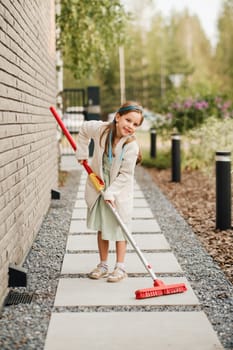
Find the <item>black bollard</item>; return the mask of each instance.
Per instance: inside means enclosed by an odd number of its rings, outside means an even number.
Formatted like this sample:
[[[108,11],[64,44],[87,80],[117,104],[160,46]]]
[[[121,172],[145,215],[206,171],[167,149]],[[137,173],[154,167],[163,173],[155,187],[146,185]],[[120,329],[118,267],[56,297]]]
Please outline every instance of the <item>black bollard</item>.
[[[231,227],[231,153],[226,151],[217,151],[216,154],[216,228],[221,230],[230,229]]]
[[[181,164],[180,145],[180,135],[178,134],[172,134],[172,149],[171,154],[172,178],[172,182],[180,182],[181,180]]]
[[[156,131],[153,127],[150,131],[150,157],[152,158],[156,158]]]

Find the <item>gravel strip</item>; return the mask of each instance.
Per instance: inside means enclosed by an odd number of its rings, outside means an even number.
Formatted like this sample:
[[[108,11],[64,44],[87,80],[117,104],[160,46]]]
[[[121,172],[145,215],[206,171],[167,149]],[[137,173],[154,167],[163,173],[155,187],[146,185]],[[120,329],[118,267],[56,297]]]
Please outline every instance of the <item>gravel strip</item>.
[[[0,350],[12,350],[16,349],[27,350],[33,349],[43,350],[44,345],[55,296],[65,249],[68,232],[80,177],[80,171],[71,171],[65,185],[61,190],[61,200],[52,202],[50,209],[44,220],[40,230],[24,265],[28,272],[28,288],[16,288],[17,291],[35,292],[33,303],[8,306],[3,308],[0,317]],[[169,242],[178,260],[197,295],[209,319],[217,333],[226,350],[233,349],[232,323],[233,319],[233,303],[232,299],[233,287],[222,272],[202,247],[191,229],[157,187],[148,174],[141,167],[137,167],[136,178],[143,191],[160,226],[163,233]],[[129,307],[117,307],[112,307],[108,311],[135,311]],[[170,311],[189,311],[183,306],[170,308]],[[106,311],[106,308],[98,307],[93,311]],[[85,312],[79,308],[68,308],[73,311]],[[57,312],[67,311],[66,308],[56,308]],[[142,311],[155,311],[152,307]],[[94,308],[90,308],[86,311],[91,312]]]
[[[233,349],[233,285],[226,279],[225,275],[222,271],[209,255],[198,240],[191,228],[172,205],[161,192],[152,180],[149,174],[140,167],[137,167],[136,178],[138,183],[141,187],[155,217],[163,233],[167,239],[175,255],[186,275],[201,304],[203,309],[218,335],[221,342],[225,349]]]
[[[77,193],[80,176],[80,171],[74,171],[69,173],[65,186],[60,188],[61,196],[61,200],[52,200],[50,208],[44,220],[34,243],[23,266],[27,270],[28,280],[28,284],[27,288],[15,288],[14,291],[20,292],[34,292],[34,296],[33,301],[29,304],[22,304],[6,306],[1,310],[0,319],[0,350],[10,350],[21,349],[19,350],[43,349],[52,310],[64,254],[73,209]]]

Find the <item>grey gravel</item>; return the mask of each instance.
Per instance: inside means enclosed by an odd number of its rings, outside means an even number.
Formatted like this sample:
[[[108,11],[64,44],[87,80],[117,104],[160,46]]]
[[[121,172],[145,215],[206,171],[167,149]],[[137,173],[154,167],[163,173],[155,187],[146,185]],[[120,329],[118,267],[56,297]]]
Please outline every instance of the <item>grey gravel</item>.
[[[34,297],[32,303],[28,304],[21,304],[9,306],[5,306],[1,311],[0,318],[0,350],[11,350],[18,349],[27,350],[34,349],[38,350],[43,349],[52,310],[64,254],[73,209],[76,198],[80,176],[80,172],[73,171],[69,173],[65,186],[60,188],[61,196],[61,200],[52,200],[50,208],[46,216],[43,221],[42,225],[23,266],[27,270],[28,282],[27,288],[15,288],[14,290],[18,292],[34,292]]]
[[[80,177],[80,171],[70,171],[65,186],[61,188],[61,199],[57,201],[53,200],[30,252],[23,266],[25,267],[28,273],[28,287],[15,289],[21,292],[34,292],[34,297],[32,303],[6,306],[1,310],[0,319],[0,350],[6,350],[23,349],[21,350],[43,349],[52,310],[58,312],[70,311],[74,312],[111,311],[135,311],[135,307],[113,307],[109,308],[103,307],[90,307],[83,309],[78,307],[70,308],[54,308],[53,305],[65,249],[68,232]],[[136,178],[143,191],[160,226],[169,243],[201,303],[201,307],[193,307],[193,312],[202,309],[206,313],[225,349],[233,349],[233,286],[226,278],[224,274],[201,245],[189,226],[152,181],[148,173],[142,167],[137,167]],[[192,306],[166,307],[170,311],[192,311]],[[143,311],[148,312],[155,311],[161,311],[165,308],[150,308],[146,307]],[[142,311],[140,307],[137,311]]]

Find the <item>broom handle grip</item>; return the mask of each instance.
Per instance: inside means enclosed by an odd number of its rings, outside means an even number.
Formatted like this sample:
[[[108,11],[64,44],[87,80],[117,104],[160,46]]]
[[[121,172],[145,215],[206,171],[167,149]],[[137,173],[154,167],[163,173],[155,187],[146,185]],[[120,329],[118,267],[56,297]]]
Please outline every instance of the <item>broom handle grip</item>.
[[[71,145],[74,151],[77,149],[76,144],[73,138],[64,124],[61,118],[54,107],[52,106],[51,105],[50,110],[57,121],[62,130],[64,134],[67,138]]]

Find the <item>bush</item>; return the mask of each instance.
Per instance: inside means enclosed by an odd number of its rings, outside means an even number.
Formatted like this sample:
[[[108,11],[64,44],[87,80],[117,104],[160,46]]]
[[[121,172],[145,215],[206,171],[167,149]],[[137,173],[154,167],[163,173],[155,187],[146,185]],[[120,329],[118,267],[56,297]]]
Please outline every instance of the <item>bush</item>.
[[[185,133],[187,131],[200,126],[206,121],[209,117],[214,116],[221,119],[233,118],[233,110],[232,103],[226,100],[222,97],[209,96],[205,96],[201,98],[189,98],[181,100],[176,100],[175,102],[171,103],[165,107],[165,116],[164,125],[160,127],[169,128],[175,130],[181,133]]]
[[[216,151],[231,151],[232,162],[233,160],[233,120],[229,118],[222,120],[216,119],[218,118],[211,117],[199,128],[189,131],[186,135],[188,140],[183,159],[183,167],[191,169],[208,169],[214,166],[215,162],[215,155]]]

